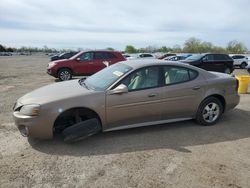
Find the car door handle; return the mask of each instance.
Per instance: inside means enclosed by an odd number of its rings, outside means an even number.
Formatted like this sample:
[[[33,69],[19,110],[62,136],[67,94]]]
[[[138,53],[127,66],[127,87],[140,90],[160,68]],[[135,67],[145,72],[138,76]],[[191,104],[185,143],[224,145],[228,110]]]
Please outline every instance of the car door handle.
[[[154,97],[158,95],[155,93],[151,93],[153,94],[149,94],[148,97]]]
[[[200,86],[196,86],[191,89],[195,90],[199,90],[200,88]]]

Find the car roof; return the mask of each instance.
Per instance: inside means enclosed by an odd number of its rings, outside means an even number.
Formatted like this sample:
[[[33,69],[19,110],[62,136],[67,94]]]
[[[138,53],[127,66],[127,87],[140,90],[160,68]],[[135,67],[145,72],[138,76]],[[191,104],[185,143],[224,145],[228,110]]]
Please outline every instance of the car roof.
[[[177,61],[176,62],[163,60],[155,59],[134,59],[132,60],[123,61],[119,62],[122,63],[132,67],[134,69],[142,68],[147,66],[160,65],[166,65],[179,66],[189,68],[196,70],[203,70],[201,69],[188,64],[181,63]]]
[[[107,52],[116,53],[118,52],[121,53],[118,51],[104,50],[103,50],[88,50],[84,51],[80,51],[81,53],[90,52]]]

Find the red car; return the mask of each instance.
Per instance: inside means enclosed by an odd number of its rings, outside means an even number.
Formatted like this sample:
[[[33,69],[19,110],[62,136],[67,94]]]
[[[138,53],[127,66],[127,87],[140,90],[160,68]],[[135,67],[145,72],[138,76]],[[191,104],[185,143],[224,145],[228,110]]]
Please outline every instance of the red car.
[[[57,78],[58,78],[63,81],[65,80],[69,80],[74,76],[86,76],[91,75],[99,71],[107,66],[108,66],[121,61],[124,61],[125,59],[120,52],[110,51],[82,51],[84,52],[80,52],[74,56],[69,59],[65,59],[61,60],[53,61],[48,64],[47,71],[48,74]]]

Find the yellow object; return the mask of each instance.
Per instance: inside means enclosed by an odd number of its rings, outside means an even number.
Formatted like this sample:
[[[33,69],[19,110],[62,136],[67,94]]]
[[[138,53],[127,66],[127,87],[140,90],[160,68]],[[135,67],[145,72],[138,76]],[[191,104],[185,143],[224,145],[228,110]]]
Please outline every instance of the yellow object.
[[[238,93],[241,94],[246,94],[248,91],[248,85],[250,81],[250,76],[246,75],[239,75],[235,77],[237,78],[239,82]]]

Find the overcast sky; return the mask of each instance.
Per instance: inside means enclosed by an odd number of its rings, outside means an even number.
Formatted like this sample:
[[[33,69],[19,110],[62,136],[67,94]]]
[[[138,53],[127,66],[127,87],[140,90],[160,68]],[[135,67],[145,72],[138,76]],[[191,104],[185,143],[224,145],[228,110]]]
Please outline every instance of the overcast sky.
[[[216,45],[225,46],[231,40],[238,40],[244,43],[250,50],[250,0],[154,0],[57,0],[0,0],[0,43],[5,45],[18,47],[23,46],[32,46],[41,47],[45,45],[49,47],[62,48],[99,48],[113,47],[117,49],[123,49],[128,43],[137,47],[144,47],[149,45],[158,46],[166,45],[171,47],[177,44],[182,45],[189,37],[194,37],[214,43]]]

